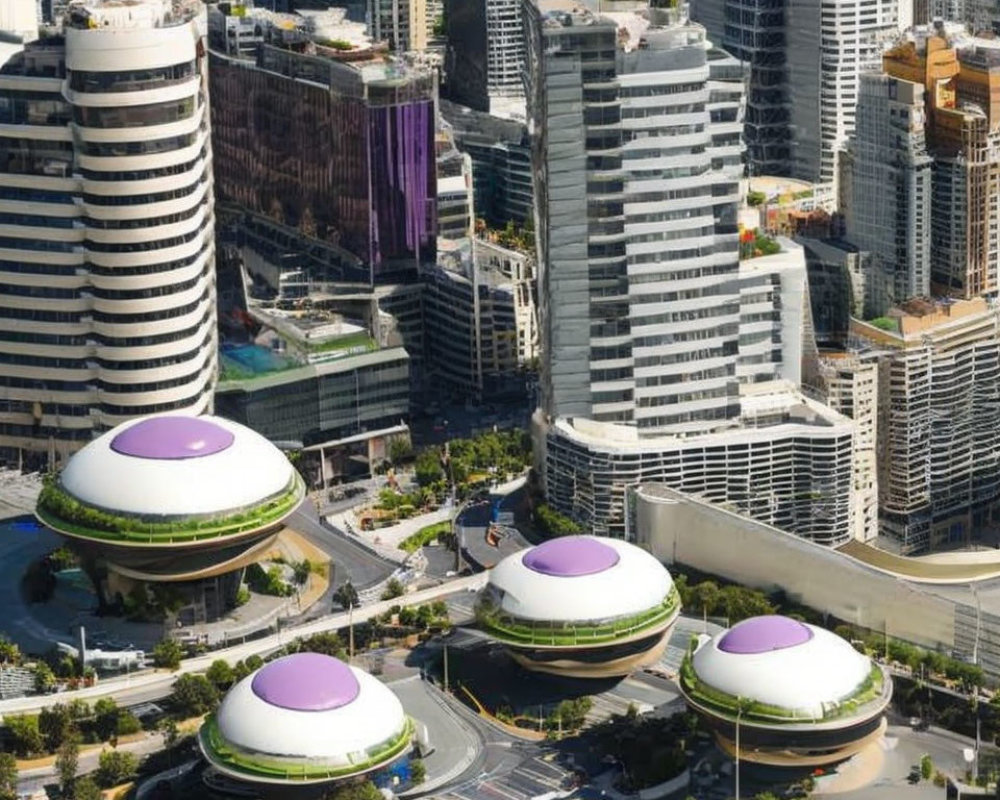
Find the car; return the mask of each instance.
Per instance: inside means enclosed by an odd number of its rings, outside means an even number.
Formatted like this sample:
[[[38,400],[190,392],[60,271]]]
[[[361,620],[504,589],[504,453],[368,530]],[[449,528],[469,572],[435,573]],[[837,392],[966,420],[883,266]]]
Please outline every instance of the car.
[[[907,780],[912,784],[916,784],[920,782],[922,775],[921,770],[919,765],[913,765],[908,776]]]

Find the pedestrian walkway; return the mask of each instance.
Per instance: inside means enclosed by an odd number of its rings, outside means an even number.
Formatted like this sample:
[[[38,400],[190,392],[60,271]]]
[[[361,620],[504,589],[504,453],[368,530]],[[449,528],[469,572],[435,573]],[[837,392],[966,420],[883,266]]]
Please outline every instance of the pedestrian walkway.
[[[450,520],[453,512],[452,507],[443,507],[438,510],[402,521],[392,526],[372,531],[361,531],[360,521],[353,510],[331,515],[325,519],[331,526],[357,539],[386,559],[399,563],[406,561],[411,555],[405,551],[400,549],[399,545],[410,536],[427,526]]]

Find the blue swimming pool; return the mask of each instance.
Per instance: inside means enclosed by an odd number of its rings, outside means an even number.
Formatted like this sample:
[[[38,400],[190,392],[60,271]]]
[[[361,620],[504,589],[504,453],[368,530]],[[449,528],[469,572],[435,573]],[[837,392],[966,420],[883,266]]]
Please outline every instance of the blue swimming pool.
[[[285,369],[294,366],[294,362],[270,349],[259,345],[251,344],[240,344],[224,343],[221,349],[223,372],[229,371],[254,375],[258,375]]]

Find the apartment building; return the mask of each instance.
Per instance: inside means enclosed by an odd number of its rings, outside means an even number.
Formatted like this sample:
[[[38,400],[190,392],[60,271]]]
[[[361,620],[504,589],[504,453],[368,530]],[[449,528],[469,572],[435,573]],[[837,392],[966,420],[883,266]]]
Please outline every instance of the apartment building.
[[[471,157],[476,216],[483,219],[496,228],[503,228],[509,220],[521,225],[533,217],[533,181],[531,163],[531,148],[524,117],[491,115],[442,99],[439,104],[440,113],[453,130],[456,146]]]
[[[928,151],[925,130],[926,109],[924,85],[872,72],[861,76],[855,132],[842,156],[841,211],[845,218],[848,239],[871,257],[867,303],[868,311],[877,316],[909,298],[929,295],[931,287],[932,181],[932,159]]]
[[[751,175],[779,175],[833,185],[838,181],[838,154],[853,130],[860,75],[879,66],[883,48],[900,30],[913,23],[909,5],[892,0],[700,0],[692,5],[692,16],[707,28],[709,38],[749,67],[744,125],[748,168]]]
[[[879,373],[878,474],[881,533],[904,553],[915,553],[967,542],[1000,520],[1000,314],[994,304],[980,298],[968,300],[913,300],[892,311],[880,327],[853,319],[851,329],[852,348],[868,359],[877,360]]]
[[[499,393],[510,393],[519,387],[523,397],[523,374],[538,357],[538,337],[533,258],[485,240],[476,238],[442,244],[438,266],[426,275],[423,305],[425,328],[425,345],[428,367],[435,379],[464,395],[485,400]]]
[[[684,8],[590,13],[557,0],[536,0],[526,6],[529,125],[532,135],[539,242],[539,315],[542,340],[541,405],[534,419],[536,462],[550,504],[599,533],[630,537],[626,500],[630,487],[644,481],[661,482],[732,506],[832,547],[853,537],[851,469],[854,423],[798,392],[809,308],[803,250],[785,240],[751,247],[742,263],[739,226],[743,69],[735,59],[709,45],[702,27],[687,20]]]
[[[815,386],[816,394],[828,407],[853,420],[856,431],[853,448],[851,473],[854,484],[852,519],[855,539],[862,541],[873,541],[879,533],[878,485],[879,453],[878,447],[879,391],[879,371],[876,359],[843,352],[824,352],[818,358]]]
[[[543,359],[542,406],[550,417],[585,417],[599,421],[634,424],[644,437],[700,427],[739,415],[736,363],[739,324],[737,203],[739,198],[742,70],[734,58],[708,46],[703,29],[675,10],[663,9],[600,15],[562,10],[563,4],[540,1],[525,7],[528,35],[529,114],[533,137],[539,249],[539,291]]]
[[[135,417],[165,411],[211,411],[216,362],[213,187],[207,86],[199,4],[146,0],[128,5],[97,2],[71,4],[63,23],[63,35],[24,45],[3,43],[0,70],[0,367],[0,448],[15,458],[32,451],[47,453],[50,463],[81,447],[96,434]]]
[[[428,17],[427,0],[368,0],[367,16],[369,33],[374,41],[387,43],[393,52],[420,51],[426,49],[428,42],[428,33],[433,27],[433,16]]]
[[[938,22],[913,29],[884,56],[884,73],[924,87],[927,144],[933,159],[931,210],[931,275],[932,293],[964,298],[997,292],[1000,244],[1000,122],[1000,53],[992,41],[974,39],[959,25]]]

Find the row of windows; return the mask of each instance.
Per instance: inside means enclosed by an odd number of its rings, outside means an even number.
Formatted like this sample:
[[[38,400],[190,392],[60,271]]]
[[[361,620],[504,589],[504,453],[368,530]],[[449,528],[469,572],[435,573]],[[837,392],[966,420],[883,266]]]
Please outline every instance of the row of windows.
[[[660,354],[635,358],[635,368],[662,366],[736,355],[738,347],[737,341],[722,342],[722,347],[705,348],[670,354]]]
[[[209,217],[206,217],[202,224],[195,230],[185,234],[176,236],[139,242],[100,242],[88,241],[86,245],[87,249],[93,252],[120,253],[142,253],[179,246],[192,241],[202,234],[209,221]]]
[[[0,225],[23,225],[30,226],[69,229],[73,228],[74,218],[70,217],[56,217],[31,214],[24,214],[5,212],[0,212]]]
[[[211,245],[210,239],[194,254],[185,258],[152,264],[129,266],[105,266],[93,264],[89,268],[90,273],[94,275],[113,277],[157,274],[178,269],[192,265],[199,259],[203,257],[206,251]]]
[[[96,72],[72,70],[70,74],[69,83],[71,89],[78,92],[94,93],[132,92],[160,88],[189,79],[195,74],[195,61],[162,67],[150,68],[140,70]]]
[[[200,161],[206,157],[207,151],[204,146],[196,158],[186,163],[145,170],[119,171],[103,171],[81,168],[80,173],[84,179],[99,181],[134,181],[147,180],[183,174],[192,171]]]
[[[55,190],[47,190],[24,187],[8,186],[0,186],[0,200],[16,200],[30,202],[73,204],[73,196],[70,192]]]
[[[92,205],[113,206],[140,205],[156,203],[186,197],[196,192],[201,185],[207,182],[207,177],[203,174],[198,180],[188,186],[178,189],[155,193],[136,195],[106,195],[84,194],[83,198],[84,202]]]
[[[87,223],[90,228],[109,230],[120,230],[145,228],[177,223],[191,218],[200,212],[208,202],[205,198],[201,202],[183,211],[171,214],[151,217],[108,219],[87,218]]]
[[[75,249],[80,246],[82,242],[70,242],[14,237],[0,237],[0,248],[66,253],[73,253]]]
[[[183,316],[197,310],[200,305],[205,302],[205,298],[199,298],[193,302],[180,307],[130,314],[121,314],[98,311],[93,311],[93,319],[97,321],[118,324],[129,324],[147,322],[153,322]]]
[[[122,141],[104,142],[84,141],[80,143],[79,148],[80,153],[87,156],[110,157],[159,154],[192,146],[197,142],[198,132],[177,136],[145,141],[121,142]]]
[[[74,106],[73,111],[74,122],[84,127],[104,129],[134,127],[145,127],[175,123],[192,117],[196,108],[194,96],[174,101],[132,106]]]
[[[133,417],[170,411],[181,408],[188,407],[196,403],[208,390],[207,385],[190,398],[185,398],[180,400],[141,406],[120,406],[107,403],[101,403],[101,410],[106,413],[118,416],[128,415]]]

